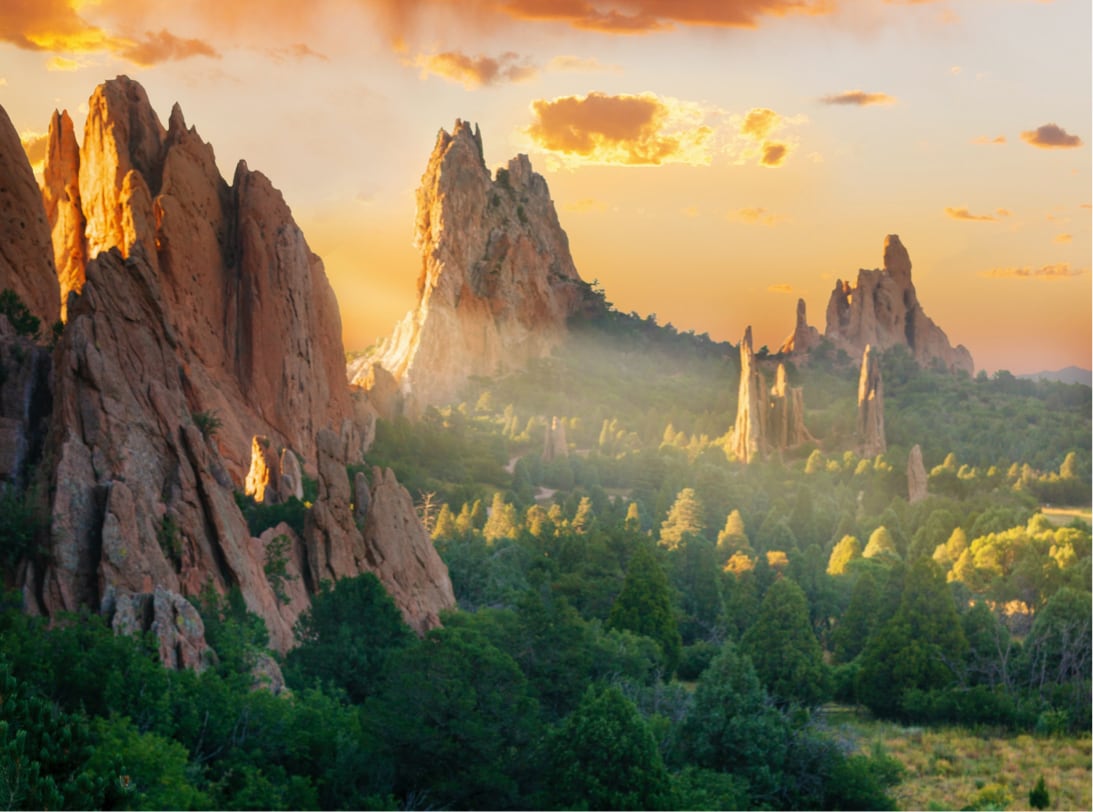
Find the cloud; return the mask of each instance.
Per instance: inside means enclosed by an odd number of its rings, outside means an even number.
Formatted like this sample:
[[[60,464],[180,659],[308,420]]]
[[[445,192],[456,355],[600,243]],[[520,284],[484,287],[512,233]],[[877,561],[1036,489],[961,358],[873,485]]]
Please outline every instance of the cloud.
[[[52,72],[66,72],[75,71],[87,66],[87,63],[59,56],[53,56],[46,62],[46,70]]]
[[[1005,144],[1007,140],[1004,135],[999,135],[994,137],[984,136],[979,136],[971,140],[971,143],[978,145],[996,145]]]
[[[990,278],[1053,280],[1077,277],[1086,273],[1086,269],[1078,268],[1071,268],[1070,263],[1060,263],[1058,264],[1042,266],[1038,268],[1023,267],[996,268],[980,272],[980,276]]]
[[[515,19],[564,23],[574,28],[617,34],[640,34],[669,30],[677,26],[749,28],[757,28],[762,17],[783,17],[791,15],[825,15],[834,12],[834,5],[826,0],[687,0],[618,0],[614,2],[593,2],[589,0],[507,0],[495,6]]]
[[[158,32],[146,32],[144,40],[117,47],[116,51],[119,56],[140,66],[146,67],[169,61],[175,61],[197,56],[219,58],[220,54],[206,42],[198,39],[186,39],[178,37],[163,29]]]
[[[581,213],[598,212],[605,212],[609,208],[605,202],[591,198],[584,198],[564,205],[564,210],[568,212]]]
[[[1057,148],[1073,148],[1081,146],[1083,142],[1077,135],[1068,134],[1064,129],[1053,123],[1040,126],[1035,130],[1023,131],[1020,136],[1025,142],[1036,147],[1048,149]]]
[[[651,94],[633,95],[610,95],[594,92],[582,97],[573,96],[537,100],[532,103],[533,122],[524,132],[541,148],[567,158],[572,162],[590,164],[656,165],[674,163],[706,166],[711,162],[709,145],[714,129],[704,122],[707,113],[697,105]]]
[[[790,294],[794,292],[792,285],[785,283],[778,283],[768,286],[767,291],[770,292],[782,294]]]
[[[828,105],[868,106],[877,105],[891,105],[896,103],[897,99],[883,92],[868,92],[858,89],[825,96],[820,99],[821,103]]]
[[[19,134],[20,140],[29,162],[32,166],[41,163],[45,159],[48,146],[48,134],[30,131],[24,131]]]
[[[762,140],[781,123],[781,117],[774,111],[768,108],[754,108],[747,113],[740,127],[741,134],[750,136],[758,140]]]
[[[768,167],[778,167],[782,165],[788,157],[790,149],[787,144],[778,142],[764,142],[762,149],[762,156],[760,160],[761,164]]]
[[[1072,242],[1072,235],[1068,233],[1061,233],[1054,238],[1054,242],[1062,244],[1067,244]]]
[[[473,57],[459,52],[444,52],[439,54],[425,55],[417,55],[413,64],[421,69],[422,79],[432,75],[463,84],[465,88],[470,89],[503,83],[525,81],[533,77],[538,73],[538,69],[514,52],[506,52],[497,57],[477,56]]]
[[[727,218],[731,221],[738,222],[750,225],[755,225],[772,226],[783,220],[782,216],[769,212],[765,208],[759,207],[745,208],[728,213]]]
[[[972,214],[967,207],[946,207],[944,211],[946,215],[953,219],[967,221],[987,222],[992,221],[996,221],[997,218],[993,215],[988,214],[982,215]],[[1006,210],[998,210],[1000,214]]]
[[[591,73],[598,72],[621,73],[622,69],[620,65],[602,63],[594,58],[588,58],[569,55],[561,55],[551,59],[547,66],[547,70],[559,72],[574,72]]]
[[[324,54],[316,51],[305,43],[300,42],[284,47],[266,49],[266,54],[275,61],[281,63],[289,61],[302,61],[309,58],[321,61],[328,62],[329,58]]]

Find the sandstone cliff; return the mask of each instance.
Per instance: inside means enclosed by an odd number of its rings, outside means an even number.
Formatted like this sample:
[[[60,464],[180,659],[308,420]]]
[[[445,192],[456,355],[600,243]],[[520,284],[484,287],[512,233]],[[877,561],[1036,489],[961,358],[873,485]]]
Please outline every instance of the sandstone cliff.
[[[882,454],[887,450],[884,422],[884,409],[883,386],[880,366],[876,351],[868,344],[863,354],[859,379],[857,430],[861,456],[866,458]]]
[[[34,413],[50,416],[39,473],[51,517],[42,555],[24,562],[16,573],[28,610],[49,614],[86,607],[105,614],[119,631],[150,630],[160,639],[161,657],[173,666],[201,667],[205,648],[202,625],[186,599],[211,584],[219,593],[238,586],[249,609],[264,619],[275,649],[291,647],[293,625],[321,580],[374,571],[388,586],[408,623],[421,632],[438,622],[439,611],[455,606],[446,570],[422,529],[407,493],[404,500],[369,495],[376,531],[360,534],[342,481],[375,430],[368,405],[352,398],[345,380],[337,305],[320,262],[309,250],[284,201],[268,180],[239,163],[231,187],[217,173],[212,151],[174,108],[167,128],[162,128],[140,85],[121,77],[98,88],[91,99],[83,147],[76,154],[67,117],[55,114],[43,190],[26,203],[28,221],[41,214],[42,234],[17,232],[8,253],[46,258],[33,273],[54,289],[71,282],[67,325],[45,373],[51,380]],[[283,524],[253,539],[233,494],[242,488],[256,446],[265,469],[253,477],[279,498],[299,497],[302,475],[297,454],[318,477],[320,493],[308,525],[346,531],[298,536]],[[50,257],[55,249],[74,273],[59,280]],[[273,545],[285,559],[280,574],[268,568]],[[21,383],[18,388],[25,402],[38,389]],[[383,480],[384,492],[399,488],[392,474]],[[46,204],[54,227],[52,243],[46,223]],[[23,440],[36,435],[21,422]]]
[[[911,263],[908,253],[897,235],[888,235],[884,242],[884,269],[860,270],[855,285],[847,281],[838,280],[827,307],[825,337],[853,357],[862,353],[868,344],[879,352],[895,346],[906,346],[920,366],[929,366],[939,363],[951,371],[974,372],[974,363],[968,350],[962,345],[953,348],[944,332],[927,316],[918,301],[911,275]]]
[[[397,382],[405,411],[413,416],[427,406],[451,401],[469,376],[497,374],[521,367],[528,359],[548,354],[565,335],[567,319],[582,307],[590,291],[574,267],[566,235],[560,225],[545,180],[533,171],[526,156],[518,155],[492,179],[484,161],[480,133],[458,120],[451,134],[441,130],[417,193],[417,216],[414,239],[422,255],[417,304],[377,353],[349,368],[352,381],[363,386],[377,385],[376,365],[383,368]]]
[[[776,449],[783,450],[797,447],[807,442],[816,442],[804,424],[804,396],[803,387],[789,386],[785,365],[779,363],[776,372],[775,383],[771,388],[768,414],[768,432],[770,444]]]
[[[0,107],[0,191],[0,291],[12,289],[40,321],[43,333],[48,333],[50,326],[59,318],[59,297],[55,278],[56,274],[52,257],[50,227],[42,208],[40,194],[18,134],[6,112]]]
[[[732,439],[732,448],[735,458],[747,464],[767,451],[765,432],[766,411],[765,383],[756,361],[753,346],[751,328],[749,324],[739,345],[740,357],[740,377],[738,393],[738,404]]]
[[[919,444],[914,444],[909,453],[907,468],[908,492],[908,503],[914,504],[925,499],[928,494],[928,476],[924,466],[921,448]]]

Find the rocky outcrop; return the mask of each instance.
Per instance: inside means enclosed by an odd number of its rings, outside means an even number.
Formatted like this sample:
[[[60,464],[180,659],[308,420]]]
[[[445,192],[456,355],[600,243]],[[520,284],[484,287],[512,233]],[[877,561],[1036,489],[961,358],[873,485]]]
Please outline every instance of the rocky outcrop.
[[[858,409],[857,430],[861,456],[868,458],[884,453],[887,449],[884,422],[883,384],[878,357],[871,345],[867,345],[863,353],[858,390]]]
[[[579,278],[544,178],[533,171],[526,156],[518,155],[492,179],[484,161],[480,133],[458,120],[451,134],[441,130],[417,193],[417,215],[414,240],[422,255],[417,304],[375,354],[357,364],[351,375],[356,384],[367,386],[379,383],[371,367],[383,367],[397,382],[406,413],[416,416],[425,406],[452,401],[467,377],[497,374],[520,368],[527,360],[548,354],[566,334],[566,321],[589,301],[589,287]]]
[[[43,171],[42,195],[46,216],[50,224],[54,259],[59,286],[62,321],[67,319],[67,304],[70,293],[79,294],[83,288],[87,255],[85,234],[86,224],[82,209],[79,184],[80,153],[69,113],[55,111],[49,123],[47,156]]]
[[[219,174],[212,149],[186,123],[178,104],[173,108],[167,129],[161,125],[142,86],[126,77],[119,77],[98,87],[90,100],[82,147],[76,157],[64,114],[55,117],[44,173],[55,255],[64,262],[62,284],[77,290],[81,263],[115,247],[125,258],[140,244],[144,259],[161,282],[165,317],[183,351],[192,410],[215,415],[221,424],[215,437],[229,473],[240,482],[249,468],[252,437],[258,433],[312,461],[316,431],[325,426],[338,427],[353,415],[345,382],[338,307],[320,260],[310,250],[281,195],[264,176],[239,162],[230,187]]]
[[[766,403],[766,386],[756,361],[753,346],[751,327],[748,326],[740,343],[740,377],[738,395],[738,405],[732,439],[732,450],[737,460],[747,463],[767,452],[767,444],[765,435]]]
[[[779,354],[794,354],[799,356],[806,355],[819,344],[822,338],[818,330],[807,323],[806,306],[804,299],[798,299],[796,310],[796,319],[794,331],[783,343],[779,350]]]
[[[921,448],[919,444],[914,444],[909,453],[907,468],[908,494],[908,503],[914,504],[923,500],[927,497],[928,476],[924,466]]]
[[[51,408],[51,394],[49,378],[51,368],[49,352],[28,339],[17,335],[5,316],[0,315],[0,492],[8,486],[18,491],[26,487],[31,465],[39,458]]]
[[[558,459],[568,458],[568,448],[564,421],[555,416],[546,427],[545,431],[543,451],[541,457],[544,462],[548,462]]]
[[[883,269],[859,270],[856,284],[838,280],[827,307],[825,337],[852,356],[859,355],[869,344],[876,351],[883,351],[896,346],[906,347],[921,366],[941,365],[951,371],[974,372],[974,363],[968,350],[962,345],[953,348],[944,332],[927,316],[918,301],[911,275],[911,262],[908,254],[897,235],[888,235],[885,240]]]
[[[401,610],[406,622],[420,634],[440,624],[440,612],[456,607],[453,589],[446,569],[417,515],[409,492],[399,484],[391,470],[374,467],[372,474],[371,502],[364,523],[363,534],[369,570],[375,573]]]
[[[780,363],[776,369],[775,384],[771,387],[768,414],[767,434],[770,445],[779,450],[791,449],[808,442],[816,442],[814,438],[807,429],[804,422],[804,396],[803,387],[789,386],[785,365]]]
[[[46,333],[59,316],[59,298],[49,225],[43,209],[41,195],[17,132],[6,112],[0,107],[0,192],[0,292],[8,288],[18,295],[34,316],[39,318]]]
[[[151,633],[159,642],[159,657],[168,668],[202,670],[206,667],[209,649],[204,637],[204,623],[192,604],[179,594],[157,587],[150,593],[124,594],[117,597],[113,613],[112,627],[115,632],[130,635]]]

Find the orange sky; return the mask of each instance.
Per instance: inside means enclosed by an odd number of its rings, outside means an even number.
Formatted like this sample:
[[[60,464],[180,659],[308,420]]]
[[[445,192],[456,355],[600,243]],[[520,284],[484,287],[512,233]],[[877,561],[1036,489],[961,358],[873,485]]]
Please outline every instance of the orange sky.
[[[616,306],[735,342],[750,323],[758,345],[776,347],[792,328],[796,298],[806,299],[810,322],[823,330],[825,305],[836,280],[880,264],[884,235],[898,233],[911,254],[920,302],[953,341],[968,345],[979,369],[1025,372],[1091,364],[1091,17],[1089,0],[460,0],[215,0],[59,0],[15,0],[0,7],[0,101],[22,133],[33,158],[53,107],[69,109],[80,132],[87,98],[101,80],[123,72],[142,82],[163,119],[175,100],[214,149],[226,178],[240,157],[269,176],[284,193],[312,247],[322,256],[341,303],[347,349],[362,348],[386,333],[413,303],[420,260],[411,244],[414,191],[438,131],[463,118],[480,124],[491,168],[524,151],[548,182],[582,277],[599,280]]]

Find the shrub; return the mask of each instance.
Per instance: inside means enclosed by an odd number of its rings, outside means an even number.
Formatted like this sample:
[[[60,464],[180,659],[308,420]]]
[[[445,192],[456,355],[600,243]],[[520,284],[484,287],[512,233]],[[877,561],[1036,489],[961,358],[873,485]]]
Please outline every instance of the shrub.
[[[40,319],[34,316],[15,291],[6,287],[0,294],[0,314],[5,316],[18,335],[36,338],[38,334],[40,325]]]

